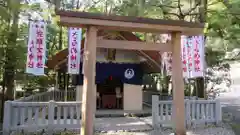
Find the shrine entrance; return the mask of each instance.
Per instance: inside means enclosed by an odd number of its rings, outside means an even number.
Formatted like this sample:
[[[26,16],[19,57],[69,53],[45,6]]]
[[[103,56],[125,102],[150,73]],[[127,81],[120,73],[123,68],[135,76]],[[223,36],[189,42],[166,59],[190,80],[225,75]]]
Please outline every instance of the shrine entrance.
[[[185,118],[184,86],[183,73],[182,74],[181,44],[181,35],[185,35],[189,36],[202,34],[203,32],[204,24],[195,23],[182,21],[170,20],[166,20],[145,18],[141,18],[125,16],[119,16],[98,14],[83,12],[69,11],[65,11],[60,9],[60,1],[58,1],[56,10],[56,14],[60,16],[60,24],[64,26],[73,27],[79,27],[86,28],[86,38],[84,46],[83,62],[84,64],[82,72],[84,76],[83,91],[82,111],[81,130],[81,135],[90,135],[94,134],[94,124],[96,105],[95,106],[96,100],[95,96],[96,94],[95,86],[96,66],[96,47],[103,48],[121,49],[136,50],[144,50],[151,51],[168,52],[172,52],[172,71],[173,93],[173,107],[174,113],[173,118],[176,135],[186,135]],[[171,34],[171,41],[168,43],[162,43],[134,41],[118,40],[107,40],[100,38],[98,38],[97,33],[98,30],[106,30],[106,29],[110,30],[119,31],[143,32],[146,33],[166,33]]]
[[[97,84],[97,109],[123,109],[123,85],[122,81],[118,78],[116,77],[110,76],[101,83]]]

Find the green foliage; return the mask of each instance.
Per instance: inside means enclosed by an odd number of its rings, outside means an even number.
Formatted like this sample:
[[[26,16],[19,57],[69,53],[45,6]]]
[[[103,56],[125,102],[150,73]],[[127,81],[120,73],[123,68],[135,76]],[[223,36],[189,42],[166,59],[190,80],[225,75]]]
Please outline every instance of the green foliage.
[[[207,20],[208,25],[206,34],[211,37],[212,37],[212,40],[220,40],[221,44],[216,43],[211,47],[216,48],[224,48],[224,51],[228,51],[239,47],[239,43],[240,36],[239,31],[240,33],[240,13],[239,15],[240,9],[240,2],[239,0],[235,0],[225,1],[215,2],[218,0],[211,0],[213,4],[214,2],[217,3],[210,6],[209,5]]]
[[[48,76],[42,77],[36,77],[28,75],[25,72],[28,34],[28,19],[33,19],[33,20],[42,18],[46,20],[50,16],[54,13],[54,10],[50,8],[45,9],[41,7],[40,3],[32,3],[30,4],[23,1],[20,4],[19,1],[11,0],[6,0],[4,4],[0,5],[0,65],[0,74],[1,74],[0,78],[1,82],[3,82],[5,78],[5,83],[1,83],[6,85],[7,89],[7,93],[8,97],[13,97],[14,79],[18,85],[24,85],[24,87],[33,87],[38,88],[51,86],[54,83],[52,74],[46,69],[46,75]],[[57,19],[51,19],[47,27],[48,31],[47,36],[48,37],[47,41],[47,45],[48,51],[47,53],[50,57],[54,52],[55,54],[58,44],[59,37],[57,37],[59,31],[56,23]],[[39,14],[40,18],[34,15],[33,13]]]
[[[214,50],[211,48],[206,47],[205,50],[206,48],[206,56],[205,58],[207,65],[211,67],[214,66],[218,65],[223,62],[223,60],[225,52],[220,50]]]

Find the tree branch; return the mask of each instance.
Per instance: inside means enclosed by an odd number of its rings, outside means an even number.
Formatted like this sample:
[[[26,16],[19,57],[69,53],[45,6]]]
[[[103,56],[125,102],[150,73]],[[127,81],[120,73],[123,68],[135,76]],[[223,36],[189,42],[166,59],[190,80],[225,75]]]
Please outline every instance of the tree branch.
[[[180,0],[176,1],[178,2],[178,5],[177,5],[179,12],[179,18],[180,20],[184,19],[184,15],[182,11],[181,6]]]
[[[90,5],[88,5],[83,8],[83,11],[87,10],[87,8],[89,9],[89,8],[93,8],[95,5],[97,5],[98,3],[101,2],[101,0],[98,0],[98,1],[93,1],[93,4],[91,6]],[[90,7],[89,6],[90,6]],[[89,8],[88,7],[89,7]]]
[[[184,16],[186,16],[190,14],[192,12],[201,4],[200,0],[199,0],[197,4],[195,4],[195,6],[191,8],[185,13],[184,12]]]
[[[78,0],[77,3],[77,9],[79,9],[81,5],[80,2],[80,0]]]

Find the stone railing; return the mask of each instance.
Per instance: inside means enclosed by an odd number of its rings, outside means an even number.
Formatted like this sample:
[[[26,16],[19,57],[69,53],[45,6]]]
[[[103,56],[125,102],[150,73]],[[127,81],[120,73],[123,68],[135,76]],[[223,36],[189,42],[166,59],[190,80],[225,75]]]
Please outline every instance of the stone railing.
[[[216,100],[187,100],[189,99],[185,100],[185,110],[186,126],[190,126],[194,124],[207,123],[218,123],[222,121],[222,112],[221,108],[220,101]],[[168,125],[169,123],[172,127],[173,121],[173,110],[172,106],[173,106],[173,100],[159,101],[159,96],[155,95],[153,95],[152,100],[152,114],[153,120],[152,118],[153,127],[157,128],[163,125]]]
[[[65,92],[66,91],[55,90],[57,91],[49,91],[45,92],[32,95],[27,97],[23,97],[17,100],[14,101],[19,102],[35,102],[39,101],[40,102],[44,102],[52,100],[57,101],[76,101],[76,91],[73,90]]]
[[[6,101],[5,105],[4,120],[3,129],[4,135],[9,135],[10,133],[14,133],[22,131],[22,130],[28,132],[35,132],[42,129],[47,130],[48,134],[52,134],[54,129],[65,129],[65,128],[69,129],[80,128],[81,106],[81,102],[56,102],[52,101],[48,102],[22,102],[10,101]]]

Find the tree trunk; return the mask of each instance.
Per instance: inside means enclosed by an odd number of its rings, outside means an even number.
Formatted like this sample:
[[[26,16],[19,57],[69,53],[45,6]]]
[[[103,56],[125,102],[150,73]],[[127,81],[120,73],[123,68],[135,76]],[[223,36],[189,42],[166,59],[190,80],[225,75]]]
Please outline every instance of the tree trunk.
[[[62,37],[63,39],[62,33],[63,35],[63,30],[62,26],[60,26],[59,37],[59,45],[58,49],[61,50],[62,50],[63,46],[62,45],[63,40]]]
[[[6,95],[8,100],[13,100],[14,96],[14,86],[15,72],[16,64],[15,66],[16,56],[16,52],[15,47],[17,42],[18,30],[19,15],[20,1],[18,1],[15,3],[17,8],[13,9],[13,13],[12,24],[10,30],[10,32],[8,36],[8,46],[6,50],[6,63],[5,67],[4,76],[6,87],[7,88]]]
[[[200,78],[196,78],[196,89],[198,90],[197,93],[199,98],[204,98],[204,77],[198,77]]]
[[[2,97],[1,101],[2,100],[1,104],[0,108],[1,106],[1,117],[0,122],[3,123],[4,111],[4,104],[6,100],[5,99],[5,95],[4,97],[5,93],[5,80],[3,77],[2,88],[1,99]]]
[[[196,92],[198,96],[198,97],[203,98],[205,97],[204,83],[205,81],[204,82],[204,77],[199,77],[195,79],[196,83],[196,88],[197,92]],[[200,23],[204,23],[206,22],[206,18],[207,4],[207,0],[201,0],[201,5],[199,11],[200,12],[199,21]]]

